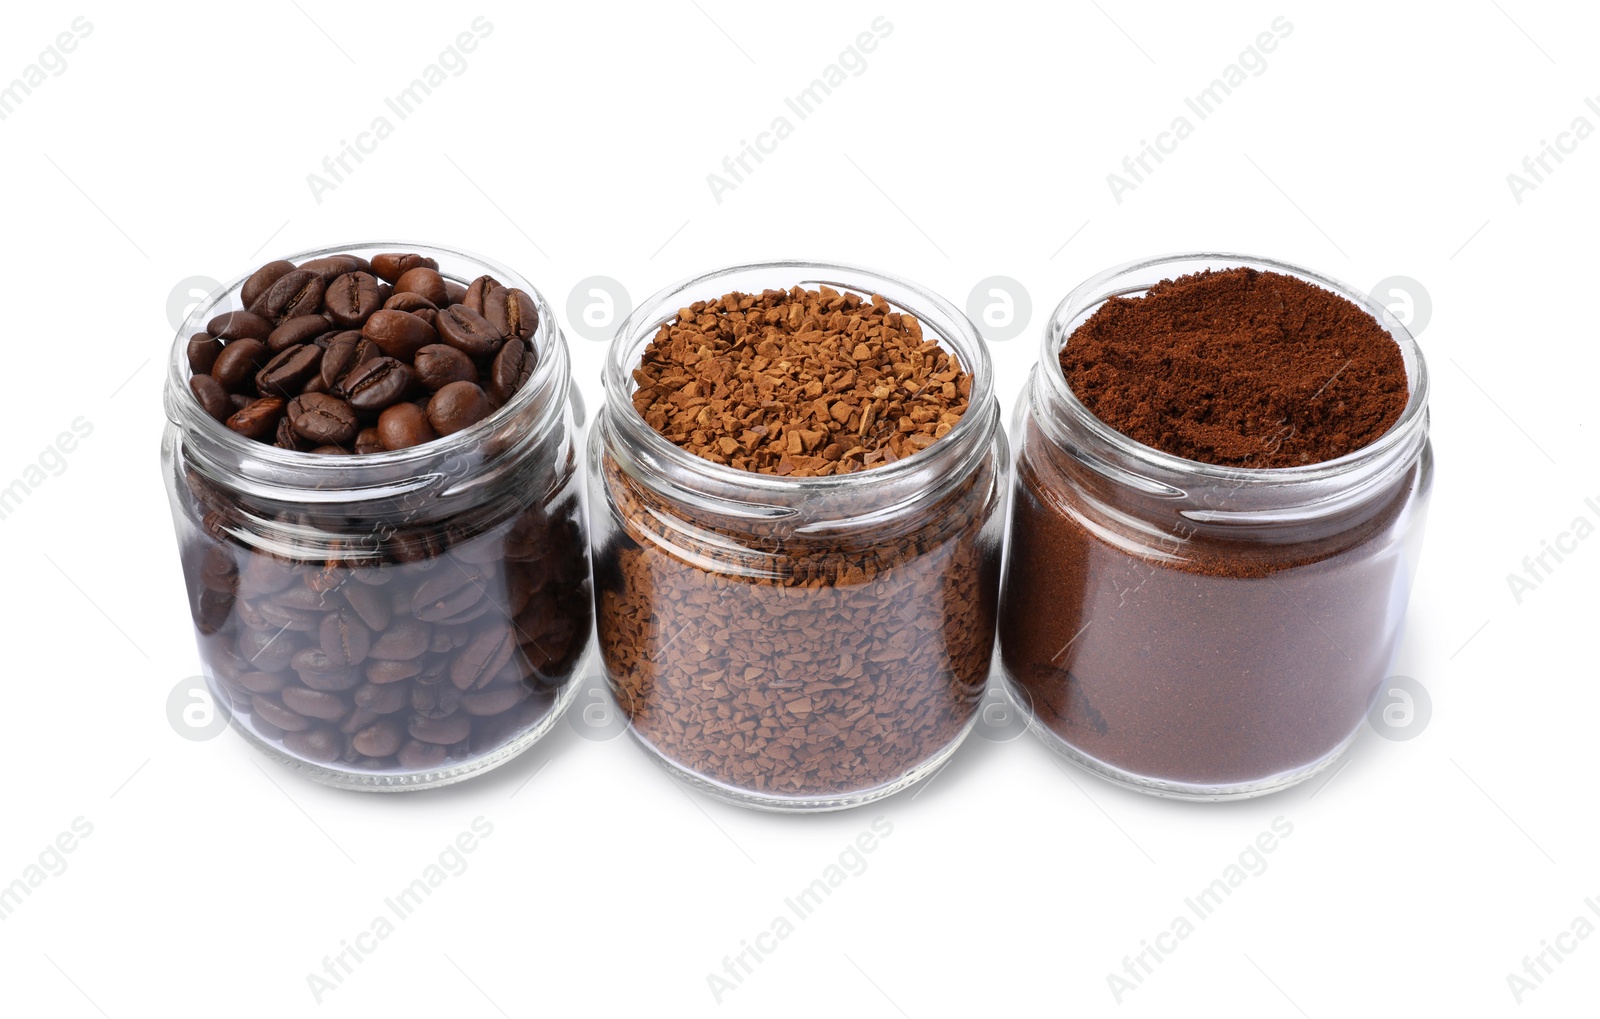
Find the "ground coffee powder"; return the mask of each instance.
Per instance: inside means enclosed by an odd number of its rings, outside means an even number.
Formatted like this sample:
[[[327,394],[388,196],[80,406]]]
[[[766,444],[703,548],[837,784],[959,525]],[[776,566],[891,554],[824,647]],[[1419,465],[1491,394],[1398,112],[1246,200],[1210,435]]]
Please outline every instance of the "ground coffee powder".
[[[1215,522],[1207,514],[1236,508],[1246,483],[1179,475],[1181,495],[1142,489],[1090,465],[1043,433],[1038,402],[1022,427],[1000,635],[1004,668],[1025,708],[1074,755],[1126,781],[1195,794],[1263,789],[1328,757],[1354,734],[1395,655],[1428,469],[1424,454],[1337,512],[1242,525]],[[1108,299],[1066,340],[1059,363],[1071,390],[1102,424],[1176,456],[1229,466],[1275,468],[1329,460],[1365,446],[1394,424],[1408,400],[1408,379],[1398,345],[1369,313],[1337,294],[1290,276],[1242,267],[1163,281],[1142,297]]]
[[[1251,468],[1274,468],[1326,461],[1366,445],[1393,426],[1408,401],[1407,379],[1398,346],[1372,315],[1346,299],[1293,276],[1243,267],[1202,273],[1161,282],[1139,298],[1111,298],[1071,335],[1058,360],[1074,393],[1102,422],[1142,443],[1186,459]]]
[[[673,502],[602,456],[600,495],[610,514],[596,521],[597,618],[602,651],[617,699],[637,735],[677,767],[723,788],[762,799],[839,800],[894,783],[951,746],[965,731],[985,685],[993,638],[1000,557],[1001,458],[997,453],[905,512],[870,519],[884,493],[844,491],[796,501],[797,513],[773,522]],[[695,302],[658,330],[635,371],[634,407],[652,428],[703,458],[756,474],[798,477],[861,472],[865,481],[878,467],[928,451],[962,419],[973,381],[954,356],[882,297],[795,288]]]

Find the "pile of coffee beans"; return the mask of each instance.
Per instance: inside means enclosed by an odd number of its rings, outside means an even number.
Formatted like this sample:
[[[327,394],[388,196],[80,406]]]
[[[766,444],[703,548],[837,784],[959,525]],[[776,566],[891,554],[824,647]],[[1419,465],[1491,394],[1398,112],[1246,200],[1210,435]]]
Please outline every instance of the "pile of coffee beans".
[[[560,499],[469,535],[444,525],[400,529],[362,560],[289,558],[268,554],[231,537],[243,523],[206,483],[190,477],[203,530],[186,558],[202,655],[213,680],[255,733],[301,759],[342,770],[428,772],[488,755],[540,722],[575,671],[591,626],[590,590],[575,475],[569,473]]]
[[[187,343],[191,391],[207,413],[242,435],[283,448],[319,453],[367,453],[408,448],[465,429],[489,416],[521,387],[534,369],[535,353],[530,343],[538,324],[537,308],[528,293],[484,275],[464,284],[441,275],[436,259],[413,253],[387,253],[368,258],[336,253],[296,265],[283,259],[263,265],[246,280],[239,293],[243,308],[218,314]]]
[[[571,425],[531,436],[515,417],[497,434],[418,468],[416,485],[392,497],[370,483],[377,462],[355,456],[315,459],[318,499],[303,500],[289,487],[263,494],[244,488],[209,459],[183,457],[176,475],[180,544],[202,659],[213,690],[245,730],[333,782],[384,787],[426,782],[497,754],[546,723],[578,668],[593,622],[585,527]],[[243,307],[220,314],[187,342],[191,390],[209,414],[242,436],[309,454],[358,454],[410,449],[470,427],[503,406],[528,381],[534,365],[537,304],[530,294],[484,274],[465,284],[442,274],[436,259],[413,252],[270,262],[249,276],[238,294]]]

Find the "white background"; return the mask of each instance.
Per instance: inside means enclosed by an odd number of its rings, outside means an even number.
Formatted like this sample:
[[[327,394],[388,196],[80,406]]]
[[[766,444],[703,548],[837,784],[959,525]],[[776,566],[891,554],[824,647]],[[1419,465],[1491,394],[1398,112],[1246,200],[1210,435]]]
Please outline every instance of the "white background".
[[[1518,203],[1505,178],[1580,115],[1600,130],[1593,6],[1478,0],[1454,6],[1093,3],[772,7],[686,0],[641,5],[370,4],[267,0],[143,13],[128,5],[8,5],[0,48],[0,82],[20,73],[80,14],[93,32],[1,122],[0,276],[6,291],[0,485],[9,484],[79,415],[94,431],[0,526],[5,558],[0,886],[18,877],[79,816],[94,830],[0,927],[0,1010],[9,1015],[569,1015],[574,1013],[929,1016],[1026,1010],[1026,1014],[1491,1015],[1519,1012],[1506,977],[1600,902],[1593,789],[1597,696],[1594,639],[1600,539],[1587,540],[1518,605],[1505,578],[1597,503],[1595,254],[1600,137],[1587,139]],[[515,764],[453,790],[398,798],[336,793],[296,779],[229,735],[185,741],[166,720],[167,692],[198,668],[157,459],[171,294],[189,276],[225,279],[287,252],[387,235],[479,250],[518,269],[564,311],[574,283],[596,273],[622,280],[636,300],[682,277],[734,262],[799,254],[900,272],[963,304],[980,278],[1012,276],[1031,294],[1032,320],[1020,338],[992,345],[1006,408],[1023,382],[1050,307],[1087,275],[1149,253],[1220,248],[1284,258],[1367,288],[1394,274],[1422,282],[1433,311],[1419,338],[1432,368],[1437,484],[1400,667],[1431,693],[1430,724],[1407,743],[1364,735],[1343,770],[1276,797],[1228,805],[1179,805],[1124,792],[1059,763],[1035,738],[970,742],[930,785],[859,811],[798,819],[744,811],[684,793],[626,740],[587,741],[566,725]],[[881,14],[894,28],[854,75],[719,204],[705,180]],[[305,982],[480,815],[494,834],[319,1007]],[[893,835],[719,1007],[706,981],[881,814]],[[481,13],[494,28],[465,64],[319,204],[306,181]],[[1253,76],[1119,204],[1105,180],[1281,15],[1294,29]],[[1280,816],[1294,833],[1119,1006],[1106,980]],[[1521,1005],[1519,1014],[1572,1015],[1600,997],[1600,935],[1584,941]],[[578,383],[594,408],[603,348],[567,325]]]

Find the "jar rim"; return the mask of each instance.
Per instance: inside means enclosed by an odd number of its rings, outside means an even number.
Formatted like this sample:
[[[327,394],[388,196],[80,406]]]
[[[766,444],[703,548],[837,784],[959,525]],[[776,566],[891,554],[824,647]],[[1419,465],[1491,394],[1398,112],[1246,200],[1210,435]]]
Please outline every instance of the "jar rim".
[[[421,253],[430,257],[442,256],[476,264],[503,284],[527,291],[537,310],[538,322],[530,341],[537,358],[533,372],[511,399],[479,422],[452,434],[400,450],[330,456],[283,448],[238,434],[205,412],[187,382],[192,374],[187,357],[187,340],[218,313],[216,309],[234,296],[259,265],[216,288],[195,306],[176,332],[168,365],[166,410],[170,422],[183,430],[186,438],[199,438],[227,456],[247,460],[277,471],[304,471],[308,476],[365,470],[381,472],[426,464],[478,446],[507,422],[528,409],[554,381],[561,381],[568,373],[568,354],[552,309],[542,293],[519,274],[497,261],[465,250],[434,244],[393,240],[376,240],[324,246],[280,256],[281,260],[297,263],[317,258],[357,251]],[[471,283],[452,276],[441,264],[440,274],[461,283]]]
[[[897,275],[857,265],[804,259],[778,259],[725,266],[677,281],[644,300],[616,327],[602,374],[608,416],[650,460],[661,461],[718,485],[776,495],[816,495],[874,484],[888,485],[924,470],[940,454],[964,449],[975,434],[998,426],[998,413],[992,407],[993,365],[980,332],[962,310],[925,287]],[[829,286],[842,292],[878,294],[877,283],[914,296],[917,307],[890,300],[892,310],[911,313],[951,353],[959,357],[973,381],[966,411],[948,433],[923,450],[895,462],[845,474],[797,477],[765,474],[716,463],[676,445],[648,424],[633,405],[632,371],[640,340],[674,318],[685,303],[677,299],[716,280],[742,272],[794,271],[795,277],[788,287]],[[934,311],[953,328],[934,327],[923,309]]]
[[[1169,474],[1246,486],[1307,484],[1342,477],[1398,454],[1426,430],[1429,377],[1423,353],[1407,327],[1371,296],[1334,278],[1282,260],[1233,252],[1169,253],[1135,260],[1103,270],[1072,289],[1055,308],[1044,329],[1035,379],[1043,392],[1091,435],[1133,463]],[[1407,372],[1409,393],[1406,407],[1388,430],[1371,442],[1332,460],[1284,467],[1244,467],[1195,461],[1151,447],[1108,425],[1079,400],[1058,365],[1058,357],[1079,321],[1113,297],[1146,292],[1156,281],[1145,282],[1152,270],[1181,265],[1184,269],[1159,278],[1169,279],[1206,269],[1252,268],[1294,276],[1346,299],[1371,314],[1399,347]]]

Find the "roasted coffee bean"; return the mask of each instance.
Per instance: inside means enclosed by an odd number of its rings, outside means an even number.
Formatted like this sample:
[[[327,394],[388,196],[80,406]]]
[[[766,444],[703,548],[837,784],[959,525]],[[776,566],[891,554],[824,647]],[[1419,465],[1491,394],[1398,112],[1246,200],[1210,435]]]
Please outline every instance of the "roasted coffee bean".
[[[445,278],[446,304],[462,304],[466,294],[466,286],[450,278]]]
[[[429,401],[427,411],[428,421],[439,435],[448,435],[467,428],[489,416],[495,410],[488,397],[479,386],[471,382],[455,382],[442,387]]]
[[[287,413],[295,431],[303,438],[315,446],[335,445],[342,446],[352,443],[358,431],[359,423],[356,412],[346,401],[324,393],[309,393],[296,397],[287,405]]]
[[[213,418],[219,421],[226,421],[235,410],[222,383],[210,375],[191,375],[189,386],[204,411]]]
[[[362,334],[382,349],[385,354],[404,362],[409,362],[421,347],[438,342],[438,335],[434,328],[415,314],[393,310],[381,309],[373,313],[362,328]]]
[[[319,630],[319,644],[331,663],[346,665],[355,665],[366,659],[373,639],[370,630],[353,610],[343,609],[329,613],[324,617]]]
[[[313,259],[301,264],[299,269],[316,273],[326,284],[330,284],[339,276],[370,269],[370,265],[363,259],[347,254],[336,254]]]
[[[240,301],[247,308],[253,305],[279,278],[296,269],[293,263],[285,260],[279,260],[265,264],[257,270],[245,281],[240,290]]]
[[[379,660],[370,658],[363,666],[366,679],[373,684],[394,683],[414,678],[423,671],[423,665],[414,660],[404,661]]]
[[[410,770],[429,770],[439,767],[446,759],[449,750],[446,746],[427,743],[412,739],[401,746],[397,754],[397,760],[401,767]]]
[[[453,714],[459,709],[462,692],[448,682],[424,682],[420,679],[411,686],[411,709],[417,714],[430,719],[440,719]]]
[[[229,398],[235,411],[242,410],[250,405],[250,403],[256,398],[246,393],[232,393]]]
[[[300,315],[286,320],[272,331],[265,340],[271,353],[277,353],[291,346],[310,343],[335,328],[324,315]]]
[[[346,330],[331,335],[325,347],[319,375],[329,391],[333,390],[349,371],[367,361],[383,355],[380,349],[357,330]]]
[[[532,337],[537,328],[538,318],[536,306],[528,294],[517,288],[508,288],[501,286],[491,291],[486,298],[482,315],[505,337],[526,340]]]
[[[379,715],[389,714],[408,706],[410,702],[410,691],[405,683],[376,684],[365,683],[355,689],[353,698],[356,705],[367,709]]]
[[[277,325],[295,316],[315,313],[319,310],[325,287],[322,277],[314,272],[299,269],[281,276],[249,310]]]
[[[344,700],[335,694],[302,687],[288,686],[279,695],[282,703],[291,710],[306,717],[329,721],[336,721],[344,716],[349,709]]]
[[[408,722],[407,731],[412,738],[421,742],[447,746],[460,742],[470,735],[472,725],[471,718],[463,713],[453,713],[442,717],[429,717],[415,714]]]
[[[500,283],[491,276],[485,274],[475,279],[468,285],[460,303],[475,312],[483,315],[488,295],[493,291],[501,287]]]
[[[494,359],[489,370],[488,394],[496,403],[504,404],[520,389],[532,372],[534,359],[525,342],[517,339],[504,344]]]
[[[486,593],[482,584],[482,573],[479,568],[447,565],[443,569],[437,570],[415,588],[410,597],[411,613],[419,619],[429,621],[448,621],[474,606]]]
[[[473,716],[492,716],[501,714],[527,699],[531,694],[531,690],[524,685],[512,685],[491,690],[464,694],[461,699],[460,708],[467,714]]]
[[[313,344],[301,344],[286,348],[270,358],[255,376],[257,391],[264,395],[275,395],[289,398],[300,392],[305,383],[319,371],[323,350]]]
[[[469,356],[455,346],[444,344],[431,344],[418,349],[412,365],[419,381],[429,392],[434,392],[453,382],[475,382],[478,377],[478,370]]]
[[[480,689],[487,685],[494,676],[510,659],[516,644],[511,627],[501,622],[480,630],[454,657],[450,666],[450,680],[459,690]]]
[[[252,339],[265,341],[272,330],[272,325],[265,319],[248,311],[233,311],[218,315],[209,321],[205,331],[214,337],[229,341],[240,339]]]
[[[303,731],[312,727],[311,720],[296,713],[286,707],[274,697],[269,695],[253,695],[250,701],[250,709],[253,716],[258,716],[279,729],[290,733]]]
[[[422,267],[438,270],[438,263],[433,258],[413,253],[387,253],[375,255],[371,261],[371,272],[391,284],[396,282],[405,272],[418,267]]]
[[[361,430],[357,435],[354,446],[354,452],[359,455],[383,452],[385,449],[375,427],[370,427]]]
[[[192,334],[185,352],[192,372],[197,375],[209,373],[218,355],[223,348],[221,341],[203,332]]]
[[[396,753],[404,740],[405,734],[398,722],[388,719],[382,719],[359,731],[353,737],[353,747],[366,756],[377,758],[387,757]]]
[[[301,732],[289,732],[284,738],[285,746],[299,756],[318,763],[331,764],[340,759],[344,746],[344,738],[335,730],[324,725]]]
[[[376,278],[366,272],[354,271],[338,276],[331,281],[323,298],[327,314],[332,317],[335,323],[346,328],[358,328],[375,312],[381,308],[383,303],[379,297],[379,284]]]
[[[436,307],[444,307],[449,300],[444,281],[436,267],[418,266],[408,269],[393,281],[395,293],[416,293],[425,298]]]
[[[262,341],[254,339],[240,339],[227,344],[218,354],[209,373],[229,391],[236,391],[258,372],[269,358],[268,349]]]
[[[312,689],[333,692],[341,692],[361,685],[362,671],[354,666],[340,666],[331,661],[320,646],[304,648],[294,653],[290,665],[303,684]]]
[[[408,616],[396,620],[373,641],[368,652],[369,656],[376,659],[405,661],[415,659],[428,651],[432,629],[428,623]]]
[[[304,451],[311,449],[311,445],[301,436],[294,429],[288,413],[280,419],[275,430],[273,445],[280,448]]]
[[[339,384],[334,394],[344,397],[355,410],[364,413],[376,413],[404,398],[413,384],[413,374],[405,364],[394,358],[385,356],[361,364],[348,373]]]
[[[382,632],[389,624],[392,616],[387,598],[381,596],[371,587],[356,583],[343,585],[340,592],[344,599],[370,629]]]
[[[276,396],[264,396],[252,401],[229,417],[226,422],[227,427],[247,437],[263,441],[271,441],[275,434],[278,422],[285,412],[285,400]]]
[[[437,306],[421,294],[413,292],[395,292],[383,305],[383,309],[402,311],[412,313],[424,310],[437,310]]]
[[[240,676],[236,683],[252,694],[273,694],[279,692],[289,681],[289,677],[284,673],[249,672]]]
[[[386,450],[398,450],[413,447],[437,438],[424,411],[412,403],[401,402],[386,408],[379,416],[377,427],[380,438]]]
[[[473,358],[485,358],[497,352],[505,338],[505,333],[482,315],[462,305],[450,305],[437,314],[436,331],[449,344]]]

